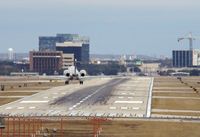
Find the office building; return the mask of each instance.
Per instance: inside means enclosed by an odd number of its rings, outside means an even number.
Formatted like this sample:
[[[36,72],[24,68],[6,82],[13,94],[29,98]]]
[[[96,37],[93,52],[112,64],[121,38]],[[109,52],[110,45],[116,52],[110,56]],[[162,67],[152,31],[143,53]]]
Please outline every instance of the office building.
[[[76,42],[72,41],[73,42],[56,43],[56,50],[58,51],[62,51],[63,53],[63,55],[68,54],[72,54],[75,56],[73,57],[78,63],[82,64],[81,63],[83,64],[84,63],[89,63],[89,44],[85,43],[78,41],[80,42]]]
[[[31,51],[29,55],[30,55],[30,70],[34,72],[39,72],[39,74],[41,74],[45,73],[49,75],[50,74],[54,74],[56,72],[60,72],[58,71],[62,69],[62,52],[56,51]]]
[[[172,53],[173,63],[173,67],[195,67],[200,66],[200,50],[173,50]]]
[[[74,60],[74,54],[63,54],[62,65],[63,63],[62,68],[64,69],[68,68],[70,66],[74,66],[74,62],[75,58]]]
[[[89,38],[85,36],[81,36],[77,34],[58,34],[55,36],[43,36],[39,37],[39,51],[56,51],[56,43],[63,43],[69,41],[78,42],[82,42],[84,44],[89,44]]]

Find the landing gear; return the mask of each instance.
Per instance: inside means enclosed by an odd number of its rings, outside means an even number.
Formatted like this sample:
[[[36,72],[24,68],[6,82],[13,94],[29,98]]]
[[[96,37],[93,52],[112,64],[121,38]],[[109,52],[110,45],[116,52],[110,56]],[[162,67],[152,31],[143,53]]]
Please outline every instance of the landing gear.
[[[80,81],[80,85],[83,85],[83,81]]]
[[[69,83],[69,81],[65,81],[65,85],[68,85]]]

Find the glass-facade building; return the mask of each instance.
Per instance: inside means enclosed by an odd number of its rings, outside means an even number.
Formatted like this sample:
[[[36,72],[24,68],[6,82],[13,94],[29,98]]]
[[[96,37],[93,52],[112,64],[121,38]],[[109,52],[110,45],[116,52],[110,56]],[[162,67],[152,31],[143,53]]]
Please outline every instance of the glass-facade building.
[[[173,63],[173,67],[192,67],[193,65],[193,51],[191,50],[174,50],[172,51]]]
[[[82,42],[84,44],[89,44],[89,38],[85,36],[81,36],[77,34],[58,34],[55,36],[40,36],[39,39],[39,51],[56,51],[56,43],[63,43],[67,41],[80,42]]]
[[[74,54],[74,57],[78,62],[83,63],[89,63],[89,44],[82,44],[82,46],[56,46],[56,51],[62,51],[64,55],[65,54]]]

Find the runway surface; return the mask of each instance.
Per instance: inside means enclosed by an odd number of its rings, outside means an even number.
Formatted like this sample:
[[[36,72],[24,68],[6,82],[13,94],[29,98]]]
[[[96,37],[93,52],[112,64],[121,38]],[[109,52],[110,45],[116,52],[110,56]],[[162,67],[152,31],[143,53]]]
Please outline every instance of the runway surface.
[[[58,87],[53,88],[22,99],[6,105],[0,107],[0,115],[21,116],[56,116],[60,115],[69,116],[91,116],[114,117],[146,117],[149,112],[151,111],[149,107],[151,102],[151,90],[153,78],[147,77],[111,77],[105,78],[96,78],[89,80],[85,81],[84,85],[75,84]]]

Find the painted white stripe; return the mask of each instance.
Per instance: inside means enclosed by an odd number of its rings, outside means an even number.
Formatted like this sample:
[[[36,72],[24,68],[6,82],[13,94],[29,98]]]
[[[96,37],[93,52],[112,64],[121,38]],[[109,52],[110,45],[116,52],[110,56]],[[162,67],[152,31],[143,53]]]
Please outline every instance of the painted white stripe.
[[[8,107],[4,109],[9,110],[13,108],[11,107]]]
[[[122,93],[122,95],[127,95],[127,93]]]
[[[24,107],[19,107],[16,109],[24,109]]]
[[[117,108],[115,107],[110,107],[109,109],[115,110]]]
[[[48,103],[49,101],[48,100],[44,101],[38,101],[34,100],[36,101],[22,101],[19,103]]]
[[[123,99],[125,97],[118,97],[119,99]]]
[[[149,90],[149,94],[148,98],[147,107],[146,117],[150,117],[151,116],[151,112],[152,98],[152,92],[153,88],[154,78],[151,78],[151,80]]]
[[[144,102],[142,101],[116,101],[113,103],[117,103],[120,104],[122,103],[127,104],[125,103],[130,104],[142,104]]]
[[[29,109],[35,109],[37,107],[32,106],[34,107],[29,107]]]
[[[127,107],[121,107],[122,110],[127,110],[129,108]]]
[[[128,99],[132,99],[134,97],[128,97]]]
[[[141,108],[137,107],[134,107],[131,109],[135,110],[139,110]]]

